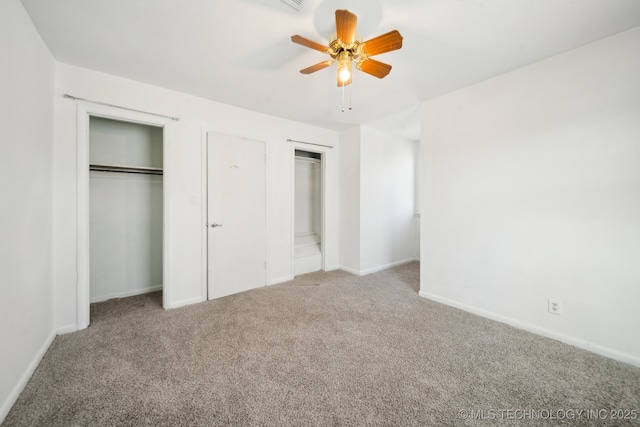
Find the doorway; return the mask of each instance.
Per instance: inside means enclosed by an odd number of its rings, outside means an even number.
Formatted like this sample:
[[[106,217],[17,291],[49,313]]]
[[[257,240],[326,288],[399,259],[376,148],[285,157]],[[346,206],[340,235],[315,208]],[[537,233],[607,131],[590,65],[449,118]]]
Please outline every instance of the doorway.
[[[76,106],[77,112],[76,130],[77,142],[77,232],[76,236],[77,288],[76,302],[77,314],[77,329],[83,329],[89,326],[90,320],[90,279],[91,273],[90,250],[90,172],[89,168],[90,160],[90,120],[95,117],[121,122],[145,125],[159,128],[162,134],[162,161],[163,169],[162,182],[162,222],[163,228],[161,245],[162,249],[162,308],[170,308],[172,299],[172,283],[168,259],[169,249],[171,245],[171,233],[172,229],[168,207],[168,199],[167,195],[171,177],[170,168],[167,162],[170,143],[175,139],[176,128],[174,123],[176,119],[160,117],[154,114],[135,111],[128,111],[119,107],[99,105],[89,102],[79,102]]]
[[[149,293],[162,290],[163,270],[163,130],[159,127],[98,117],[89,117],[89,220],[90,266],[89,291],[91,303]]]
[[[323,211],[323,154],[299,149],[295,149],[294,210],[294,276],[321,270],[323,265]]]

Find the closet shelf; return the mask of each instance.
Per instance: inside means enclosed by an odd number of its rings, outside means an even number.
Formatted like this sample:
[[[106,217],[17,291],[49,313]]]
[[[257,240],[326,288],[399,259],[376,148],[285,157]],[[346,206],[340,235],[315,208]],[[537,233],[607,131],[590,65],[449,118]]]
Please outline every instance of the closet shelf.
[[[163,168],[138,167],[109,165],[89,164],[89,170],[92,171],[115,172],[124,173],[151,174],[152,175],[163,175]]]

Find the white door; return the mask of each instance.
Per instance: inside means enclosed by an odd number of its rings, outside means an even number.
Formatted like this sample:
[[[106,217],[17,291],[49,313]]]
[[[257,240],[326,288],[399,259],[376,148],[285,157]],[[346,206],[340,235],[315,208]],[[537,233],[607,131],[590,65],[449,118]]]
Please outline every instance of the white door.
[[[208,298],[213,299],[266,285],[266,189],[265,146],[263,142],[209,132],[208,139]]]

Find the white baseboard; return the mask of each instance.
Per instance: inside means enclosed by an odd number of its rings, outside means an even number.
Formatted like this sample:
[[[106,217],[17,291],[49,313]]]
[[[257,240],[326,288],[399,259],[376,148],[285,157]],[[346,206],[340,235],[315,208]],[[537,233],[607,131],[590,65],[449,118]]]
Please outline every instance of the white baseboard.
[[[409,258],[384,265],[364,270],[357,270],[342,266],[339,267],[339,269],[358,276],[363,276],[381,271],[394,267],[413,262],[420,261],[418,258]]]
[[[267,283],[267,286],[270,286],[286,282],[293,280],[295,278],[292,276],[287,276],[283,277],[271,280]]]
[[[422,297],[493,320],[504,323],[519,329],[559,341],[609,358],[635,366],[640,368],[640,357],[625,353],[602,346],[551,331],[538,326],[522,322],[518,320],[491,312],[444,297],[423,291],[418,293]]]
[[[203,298],[200,296],[192,298],[177,301],[173,303],[168,307],[166,308],[172,309],[182,307],[184,306],[202,302],[206,301],[206,298]]]
[[[78,329],[77,324],[70,324],[72,325],[67,325],[56,329],[56,335],[62,335],[78,331]]]
[[[48,337],[47,337],[16,385],[15,386],[5,401],[0,407],[0,424],[4,421],[6,417],[35,371],[44,356],[52,343],[56,336],[56,331],[52,331]]]
[[[101,302],[106,301],[110,299],[117,298],[123,298],[152,292],[159,291],[163,289],[163,284],[155,286],[144,288],[128,291],[116,293],[103,296],[93,297],[90,299],[90,303]]]
[[[374,273],[394,267],[406,264],[411,262],[418,261],[418,260],[414,258],[409,258],[411,259],[406,259],[398,261],[388,264],[376,267],[361,271],[360,274],[362,276]]]
[[[342,266],[340,266],[339,269],[343,271],[347,272],[354,275],[361,276],[360,271],[358,270],[352,269],[348,267]]]

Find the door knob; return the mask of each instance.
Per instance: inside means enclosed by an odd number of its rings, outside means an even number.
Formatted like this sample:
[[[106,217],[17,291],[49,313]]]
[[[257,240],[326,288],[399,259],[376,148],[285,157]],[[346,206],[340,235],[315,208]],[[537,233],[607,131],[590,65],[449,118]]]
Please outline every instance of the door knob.
[[[213,228],[217,227],[221,227],[223,225],[221,224],[213,223],[209,225]]]

